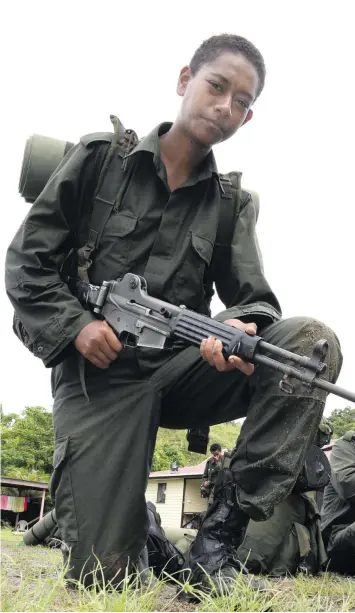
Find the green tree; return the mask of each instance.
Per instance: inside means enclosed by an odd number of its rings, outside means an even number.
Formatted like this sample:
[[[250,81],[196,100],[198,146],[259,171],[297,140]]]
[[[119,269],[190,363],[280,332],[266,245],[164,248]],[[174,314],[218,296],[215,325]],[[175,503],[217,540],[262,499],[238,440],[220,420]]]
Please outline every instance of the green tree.
[[[197,465],[206,459],[206,455],[194,453],[187,450],[188,443],[187,443],[185,430],[172,430],[161,428],[159,430],[153,460],[152,471],[169,470],[173,461],[177,460],[180,467],[186,466]],[[208,446],[212,443],[219,442],[223,448],[232,449],[240,432],[240,424],[235,422],[229,422],[224,424],[219,424],[211,427]]]
[[[20,414],[12,413],[6,414],[1,410],[2,472],[3,476],[32,480],[48,480],[52,469],[53,445],[53,436],[52,415],[42,407],[27,407]]]
[[[334,430],[333,435],[334,438],[338,438],[342,436],[349,430],[355,430],[355,408],[350,408],[352,407],[348,406],[343,409],[337,409],[333,410],[329,418],[328,418]]]
[[[0,406],[2,450],[2,472],[3,476],[35,481],[48,481],[52,470],[53,444],[53,437],[52,414],[42,407],[26,407],[21,414],[11,413],[5,414]],[[169,470],[173,461],[178,461],[180,467],[199,464],[206,459],[205,455],[189,452],[187,449],[186,430],[169,430],[163,428],[159,430],[153,461],[153,471]],[[225,448],[233,448],[240,431],[240,423],[230,422],[211,427],[209,444],[217,441]]]

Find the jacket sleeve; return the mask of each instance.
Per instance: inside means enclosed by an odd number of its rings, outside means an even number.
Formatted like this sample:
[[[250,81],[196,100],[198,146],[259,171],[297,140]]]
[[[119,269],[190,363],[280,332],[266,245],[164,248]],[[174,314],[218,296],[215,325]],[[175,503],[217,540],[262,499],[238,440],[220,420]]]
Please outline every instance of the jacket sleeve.
[[[232,318],[236,318],[257,323],[258,327],[263,327],[281,318],[281,309],[277,299],[264,276],[262,259],[256,234],[256,211],[250,194],[243,192],[243,198],[234,231],[231,245],[226,252],[225,258],[226,264],[222,269],[221,265],[215,277],[215,282],[218,295],[220,299],[226,306],[226,310],[216,316],[217,320],[222,321]]]
[[[340,497],[344,500],[347,500],[355,509],[355,440],[348,441],[342,438],[335,442],[331,453],[330,462],[332,470],[332,483]]]
[[[34,355],[41,358],[46,366],[51,367],[63,360],[65,351],[83,327],[95,319],[93,315],[82,307],[77,298],[72,295],[68,287],[61,279],[59,272],[62,260],[72,246],[80,215],[82,202],[88,197],[87,188],[91,181],[84,181],[84,176],[93,177],[93,148],[87,147],[80,143],[69,151],[35,202],[13,239],[7,251],[5,269],[5,283],[8,296],[29,337],[29,344]]]
[[[204,482],[208,480],[209,463],[209,461],[207,461],[205,465],[204,474],[203,472],[202,481]]]

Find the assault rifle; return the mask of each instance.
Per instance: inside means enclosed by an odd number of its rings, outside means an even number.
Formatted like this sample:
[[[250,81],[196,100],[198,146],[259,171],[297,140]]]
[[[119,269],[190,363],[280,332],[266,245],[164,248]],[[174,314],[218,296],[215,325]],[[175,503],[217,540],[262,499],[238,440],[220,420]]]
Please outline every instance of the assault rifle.
[[[291,394],[295,391],[291,379],[297,379],[310,387],[316,387],[351,401],[355,403],[355,394],[318,377],[326,371],[325,359],[328,349],[327,340],[319,340],[315,345],[311,357],[301,356],[266,342],[259,335],[249,335],[244,331],[187,309],[184,305],[179,307],[150,296],[147,292],[147,284],[144,278],[128,272],[120,281],[104,281],[100,287],[82,282],[77,283],[77,295],[80,301],[91,308],[96,315],[105,320],[115,331],[123,345],[160,349],[172,347],[174,339],[182,339],[192,345],[199,346],[202,340],[210,336],[220,340],[223,346],[223,354],[226,359],[233,354],[256,365],[261,364],[278,371],[284,375],[279,385],[284,392]],[[289,365],[289,361],[297,366]]]

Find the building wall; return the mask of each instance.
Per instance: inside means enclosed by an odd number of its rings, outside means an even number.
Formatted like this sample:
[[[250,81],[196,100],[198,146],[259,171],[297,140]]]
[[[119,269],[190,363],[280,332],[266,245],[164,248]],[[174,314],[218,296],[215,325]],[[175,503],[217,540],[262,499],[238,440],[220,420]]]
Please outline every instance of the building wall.
[[[146,492],[146,500],[148,500],[155,504],[157,510],[161,517],[162,525],[164,526],[177,527],[181,526],[182,505],[184,485],[184,478],[163,479],[149,479],[149,480]],[[166,483],[165,498],[165,503],[157,503],[158,483]]]
[[[200,491],[201,479],[188,479],[187,477],[185,491],[184,510],[185,513],[204,512],[207,508],[207,499],[202,498],[200,495]]]

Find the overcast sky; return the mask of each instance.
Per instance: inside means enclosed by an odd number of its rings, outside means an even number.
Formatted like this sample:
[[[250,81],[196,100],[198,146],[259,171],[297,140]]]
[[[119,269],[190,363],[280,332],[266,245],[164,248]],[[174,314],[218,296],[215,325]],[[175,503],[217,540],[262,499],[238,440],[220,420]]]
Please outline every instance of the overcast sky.
[[[214,148],[220,172],[242,170],[244,185],[260,192],[261,204],[258,232],[267,277],[282,305],[284,316],[307,315],[323,320],[335,330],[342,344],[345,363],[338,384],[355,391],[354,272],[354,190],[355,95],[354,76],[355,39],[352,1],[223,1],[194,0],[174,2],[99,1],[19,2],[13,0],[2,13],[2,68],[1,227],[0,256],[2,270],[6,249],[29,207],[17,193],[25,140],[32,132],[75,142],[85,133],[110,130],[109,113],[117,114],[126,127],[135,129],[140,137],[146,134],[157,124],[175,118],[179,103],[175,90],[179,69],[188,63],[194,51],[205,38],[222,32],[235,33],[249,38],[264,54],[267,70],[266,89],[254,107],[254,118],[231,141]],[[51,407],[50,372],[20,344],[11,330],[12,310],[1,283],[1,364],[0,399],[6,412],[21,411],[27,404]],[[351,404],[334,396],[329,396],[325,412]],[[214,314],[222,308],[219,300],[213,302]]]

